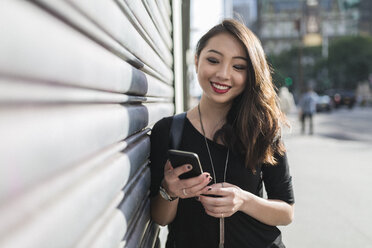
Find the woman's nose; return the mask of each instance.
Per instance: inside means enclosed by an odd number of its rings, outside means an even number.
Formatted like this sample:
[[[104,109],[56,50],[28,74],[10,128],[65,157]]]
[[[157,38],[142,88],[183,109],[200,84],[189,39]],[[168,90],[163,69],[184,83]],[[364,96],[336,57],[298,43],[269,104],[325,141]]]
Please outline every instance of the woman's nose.
[[[221,79],[225,79],[225,80],[230,78],[230,72],[231,74],[230,67],[230,66],[226,64],[220,64],[220,65],[216,74],[217,77]]]

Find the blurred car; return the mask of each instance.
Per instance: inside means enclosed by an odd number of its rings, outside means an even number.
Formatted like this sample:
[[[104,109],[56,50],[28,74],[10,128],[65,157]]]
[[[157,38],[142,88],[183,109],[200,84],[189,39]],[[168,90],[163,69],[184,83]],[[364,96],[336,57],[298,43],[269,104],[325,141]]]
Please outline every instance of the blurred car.
[[[332,110],[332,106],[333,104],[331,99],[332,98],[327,95],[322,95],[324,96],[319,96],[317,100],[316,107],[316,111],[319,112],[328,112]]]
[[[340,89],[330,89],[332,90],[327,90],[325,93],[332,99],[333,105],[335,108],[339,108],[341,106],[347,106],[348,108],[352,108],[354,105],[356,101],[356,97],[354,91],[350,90]]]

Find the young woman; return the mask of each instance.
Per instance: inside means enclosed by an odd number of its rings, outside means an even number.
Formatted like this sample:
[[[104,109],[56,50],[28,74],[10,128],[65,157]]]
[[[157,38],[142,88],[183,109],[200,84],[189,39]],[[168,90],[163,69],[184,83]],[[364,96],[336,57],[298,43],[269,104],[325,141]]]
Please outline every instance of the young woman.
[[[169,131],[172,121],[172,117],[162,119],[154,126],[151,136],[151,215],[153,220],[160,225],[169,225],[169,233],[166,247],[229,247],[284,247],[279,229],[274,226],[290,224],[292,220],[294,200],[291,181],[284,147],[280,136],[281,132],[280,127],[286,120],[278,107],[277,96],[272,83],[270,71],[260,42],[250,30],[242,24],[234,20],[226,20],[207,32],[198,43],[195,58],[196,73],[203,92],[199,105],[188,111],[184,124],[180,150],[198,153],[204,172],[200,176],[188,179],[178,179],[180,175],[190,170],[191,166],[187,164],[177,168],[173,168],[167,157]],[[264,182],[268,199],[262,199]]]

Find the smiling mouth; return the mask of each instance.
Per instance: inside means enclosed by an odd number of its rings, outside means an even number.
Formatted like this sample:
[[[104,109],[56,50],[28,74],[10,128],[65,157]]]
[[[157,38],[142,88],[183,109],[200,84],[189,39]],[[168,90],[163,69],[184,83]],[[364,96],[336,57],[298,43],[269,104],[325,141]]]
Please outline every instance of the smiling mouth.
[[[228,92],[231,88],[231,86],[226,85],[213,82],[210,82],[212,86],[212,89],[217,93],[222,94]]]

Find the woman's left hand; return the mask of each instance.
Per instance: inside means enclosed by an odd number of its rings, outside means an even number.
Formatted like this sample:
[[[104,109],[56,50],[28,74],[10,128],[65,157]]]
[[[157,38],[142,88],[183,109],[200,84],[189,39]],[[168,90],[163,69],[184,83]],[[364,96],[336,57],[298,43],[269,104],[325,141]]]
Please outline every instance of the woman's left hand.
[[[247,192],[234,185],[225,182],[221,183],[215,184],[208,186],[202,191],[202,195],[200,196],[199,200],[204,207],[207,214],[214,217],[218,218],[225,217],[229,217],[239,210],[245,201],[245,196]],[[219,197],[212,197],[207,195],[215,195]]]

